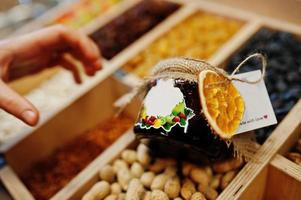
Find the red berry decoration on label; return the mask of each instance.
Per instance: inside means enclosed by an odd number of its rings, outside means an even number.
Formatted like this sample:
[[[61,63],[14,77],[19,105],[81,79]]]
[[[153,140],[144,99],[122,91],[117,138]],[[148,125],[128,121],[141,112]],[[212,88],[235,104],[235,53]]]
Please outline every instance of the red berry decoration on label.
[[[177,122],[176,123],[180,121],[180,117],[176,116],[173,118],[173,122]]]
[[[187,117],[186,116],[184,113],[179,113],[179,115],[178,115],[181,119],[185,119],[185,121]]]
[[[152,122],[154,122],[156,119],[156,117],[154,116],[152,116],[148,119]]]

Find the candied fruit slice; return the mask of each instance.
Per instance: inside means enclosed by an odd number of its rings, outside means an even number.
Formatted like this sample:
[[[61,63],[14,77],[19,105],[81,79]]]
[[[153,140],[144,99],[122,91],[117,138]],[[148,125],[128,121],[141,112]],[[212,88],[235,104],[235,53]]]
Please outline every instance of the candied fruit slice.
[[[243,98],[233,84],[225,77],[216,73],[216,72],[209,70],[205,70],[200,73],[199,78],[199,90],[201,105],[204,114],[208,121],[208,123],[217,135],[224,139],[228,139],[232,137],[236,132],[244,115],[244,111],[245,107]]]

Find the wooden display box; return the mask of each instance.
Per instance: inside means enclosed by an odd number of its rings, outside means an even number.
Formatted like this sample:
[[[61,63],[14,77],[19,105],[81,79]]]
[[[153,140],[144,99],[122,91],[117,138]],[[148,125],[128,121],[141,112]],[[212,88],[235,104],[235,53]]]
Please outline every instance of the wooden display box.
[[[227,62],[230,56],[234,54],[253,35],[262,27],[267,27],[278,30],[284,30],[301,36],[301,27],[289,23],[276,20],[209,2],[187,1],[187,5],[166,20],[107,63],[107,71],[84,91],[83,91],[67,105],[61,109],[59,113],[51,116],[49,121],[35,130],[24,139],[16,144],[5,153],[9,164],[0,171],[0,177],[6,187],[16,200],[33,199],[31,194],[18,178],[18,174],[27,168],[31,163],[44,157],[58,147],[63,145],[70,139],[75,137],[74,133],[78,133],[94,125],[109,115],[113,114],[113,102],[128,89],[121,81],[132,87],[140,79],[127,76],[119,82],[110,76],[114,72],[155,40],[174,26],[198,10],[202,10],[224,16],[237,19],[246,22],[238,33],[218,50],[208,61],[214,65],[221,66]],[[301,135],[301,99],[277,127],[272,134],[259,149],[252,160],[245,165],[226,189],[219,195],[218,199],[299,199],[301,195],[301,168],[287,159],[283,156],[292,146]],[[80,199],[98,179],[98,169],[118,156],[122,150],[128,147],[134,147],[137,143],[133,134],[130,130],[97,158],[85,169],[51,199]],[[137,112],[137,102],[126,109],[134,116]],[[64,119],[68,119],[68,123],[63,123]],[[102,106],[100,111],[100,99]],[[80,119],[82,123],[76,123]],[[87,116],[87,118],[80,117]]]
[[[273,159],[270,163],[268,167],[268,175],[266,185],[265,199],[273,199],[277,200],[284,199],[299,199],[301,196],[301,166],[288,159],[284,156],[293,148],[297,141],[301,136],[301,110],[299,109],[299,112],[295,116],[299,121],[298,126],[294,126],[291,129],[291,133],[281,145],[277,155]],[[299,100],[299,108],[301,107]],[[292,123],[291,120],[288,124]]]
[[[19,175],[24,173],[32,164],[50,155],[57,149],[63,146],[79,135],[92,128],[101,122],[115,115],[117,110],[114,106],[114,102],[122,95],[130,89],[110,76],[108,78],[81,97],[75,102],[63,110],[46,124],[42,126],[16,145],[8,150],[5,154],[8,165],[0,170],[0,176],[8,190],[15,199],[33,199],[31,194],[19,178]],[[129,133],[126,133],[119,138],[112,146],[116,148],[121,148],[124,141],[131,140],[134,138],[131,131],[129,129]],[[134,102],[123,112],[134,120],[138,111],[138,102]],[[90,173],[90,169],[97,168],[99,164],[103,162],[103,157],[109,157],[107,156],[103,156],[96,159],[88,165],[83,177],[87,177],[85,173]],[[105,150],[102,154],[106,155],[108,154]],[[77,176],[82,177],[82,172]],[[74,182],[70,182],[70,187]],[[56,198],[59,199],[66,199],[64,198]]]

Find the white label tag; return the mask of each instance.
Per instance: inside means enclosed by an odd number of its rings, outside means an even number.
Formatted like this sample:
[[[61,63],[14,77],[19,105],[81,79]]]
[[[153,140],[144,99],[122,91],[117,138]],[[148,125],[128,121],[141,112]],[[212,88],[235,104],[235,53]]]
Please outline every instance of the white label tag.
[[[239,91],[243,98],[245,103],[245,111],[244,116],[237,131],[237,134],[253,130],[272,125],[278,123],[272,107],[267,90],[265,84],[263,80],[256,84],[250,84],[237,81],[233,81],[233,83]],[[251,72],[243,73],[235,75],[236,78],[245,79],[251,81],[258,80],[261,75],[261,70],[257,70]]]

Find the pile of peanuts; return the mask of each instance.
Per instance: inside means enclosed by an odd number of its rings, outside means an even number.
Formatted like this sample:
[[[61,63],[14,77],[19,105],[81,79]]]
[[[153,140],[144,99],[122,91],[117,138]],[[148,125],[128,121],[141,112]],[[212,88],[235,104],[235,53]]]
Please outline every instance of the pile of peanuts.
[[[115,159],[111,164],[103,166],[99,172],[99,181],[83,196],[82,200],[144,200],[167,200],[171,199],[178,200],[189,199],[191,200],[216,199],[221,191],[227,187],[243,165],[243,162],[237,159],[231,159],[223,162],[215,163],[211,166],[199,166],[186,162],[177,163],[176,159],[164,158],[152,158],[149,153],[148,147],[143,144],[139,144],[136,150],[127,149],[122,152],[119,158]]]
[[[299,138],[296,145],[292,150],[292,151],[287,154],[287,158],[291,160],[297,164],[301,166],[301,138]]]
[[[138,76],[142,77],[148,74],[152,67],[159,61],[165,58],[172,57],[188,57],[202,59],[207,59],[211,56],[227,41],[240,29],[242,23],[237,21],[214,15],[202,12],[199,12],[189,17],[181,23],[176,26],[160,38],[154,42],[147,48],[127,63],[124,67],[124,71],[132,72]]]

